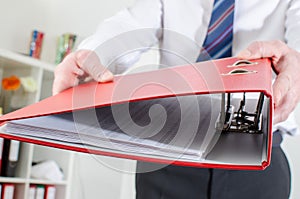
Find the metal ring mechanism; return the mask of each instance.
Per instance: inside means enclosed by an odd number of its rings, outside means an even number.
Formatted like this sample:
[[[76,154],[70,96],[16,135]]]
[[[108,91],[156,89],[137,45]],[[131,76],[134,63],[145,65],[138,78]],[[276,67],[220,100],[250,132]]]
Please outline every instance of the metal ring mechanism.
[[[246,93],[243,94],[243,98],[240,100],[240,104],[238,110],[234,111],[235,107],[231,103],[231,93],[223,93],[221,103],[221,111],[218,119],[216,123],[216,129],[222,132],[227,133],[231,132],[246,133],[251,133],[258,134],[262,133],[263,124],[262,113],[263,106],[264,102],[264,94],[260,93],[257,103],[255,112],[249,112],[245,110],[246,102]],[[225,99],[227,94],[227,100]]]

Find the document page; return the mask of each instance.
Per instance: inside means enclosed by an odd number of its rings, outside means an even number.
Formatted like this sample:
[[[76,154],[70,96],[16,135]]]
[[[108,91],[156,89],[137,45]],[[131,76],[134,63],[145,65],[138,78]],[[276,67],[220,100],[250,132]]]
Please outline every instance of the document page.
[[[90,146],[131,153],[135,154],[152,154],[171,158],[200,159],[216,133],[215,124],[218,118],[220,111],[220,95],[193,95],[187,96],[173,97],[133,102],[111,106],[60,114],[12,121],[8,122],[5,128],[5,132],[13,134],[66,142],[67,143]]]

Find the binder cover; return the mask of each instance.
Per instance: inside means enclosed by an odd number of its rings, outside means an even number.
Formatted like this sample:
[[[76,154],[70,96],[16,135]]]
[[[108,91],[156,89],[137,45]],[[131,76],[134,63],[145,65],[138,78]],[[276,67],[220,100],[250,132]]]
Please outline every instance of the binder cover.
[[[202,62],[193,64],[162,69],[135,74],[116,76],[113,82],[103,83],[89,82],[69,89],[61,93],[43,100],[39,102],[21,109],[5,115],[0,118],[1,126],[1,137],[53,147],[81,152],[152,162],[188,166],[221,168],[236,169],[249,169],[254,170],[263,169],[269,165],[270,161],[272,141],[272,123],[273,107],[271,83],[272,77],[272,69],[270,60],[265,59],[246,61],[242,61],[238,64],[234,65],[238,60],[235,58],[227,58],[208,62]],[[9,121],[15,121],[28,118],[37,118],[52,115],[65,114],[70,112],[75,113],[89,109],[100,109],[107,107],[112,107],[129,102],[129,106],[133,103],[152,101],[150,100],[170,99],[175,97],[220,95],[225,93],[262,93],[264,97],[264,107],[262,111],[264,115],[262,133],[258,134],[233,132],[218,134],[217,139],[206,133],[205,138],[210,137],[209,142],[206,148],[210,148],[204,158],[192,160],[180,157],[174,158],[166,157],[166,155],[146,154],[140,154],[132,152],[114,150],[106,147],[89,146],[66,142],[62,140],[48,139],[6,132],[5,127]],[[248,161],[243,152],[251,154],[248,159],[255,159],[255,161]],[[241,154],[235,154],[240,148]],[[227,156],[231,159],[227,162]],[[258,142],[258,147],[254,144]],[[223,152],[229,153],[224,155]],[[238,160],[241,157],[242,161]]]

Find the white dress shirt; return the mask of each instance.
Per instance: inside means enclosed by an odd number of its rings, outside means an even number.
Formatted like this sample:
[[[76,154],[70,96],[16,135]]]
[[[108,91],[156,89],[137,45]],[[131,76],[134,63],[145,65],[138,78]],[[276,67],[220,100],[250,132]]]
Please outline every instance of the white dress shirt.
[[[194,63],[198,56],[202,45],[204,41],[209,23],[214,1],[212,0],[137,0],[134,6],[125,9],[101,23],[94,34],[83,41],[78,48],[83,49],[95,50],[100,58],[101,62],[116,73],[121,73],[137,61],[142,53],[155,46],[159,46],[160,56],[160,67],[166,67],[190,63]],[[300,51],[300,0],[236,0],[235,7],[233,45],[233,55],[235,55],[254,41],[260,40],[264,41],[269,40],[281,40],[287,43],[291,47]],[[288,120],[288,121],[277,125],[274,129],[280,129],[290,134],[296,133],[296,125],[292,116]]]

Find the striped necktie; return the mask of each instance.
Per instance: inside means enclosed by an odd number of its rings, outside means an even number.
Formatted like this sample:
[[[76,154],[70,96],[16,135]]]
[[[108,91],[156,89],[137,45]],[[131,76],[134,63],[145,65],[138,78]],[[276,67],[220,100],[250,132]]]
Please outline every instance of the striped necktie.
[[[207,35],[204,42],[203,47],[198,58],[197,57],[197,62],[202,61],[227,57],[230,57],[232,53],[232,41],[233,29],[234,7],[234,0],[215,0],[212,14],[210,22],[208,29]]]

